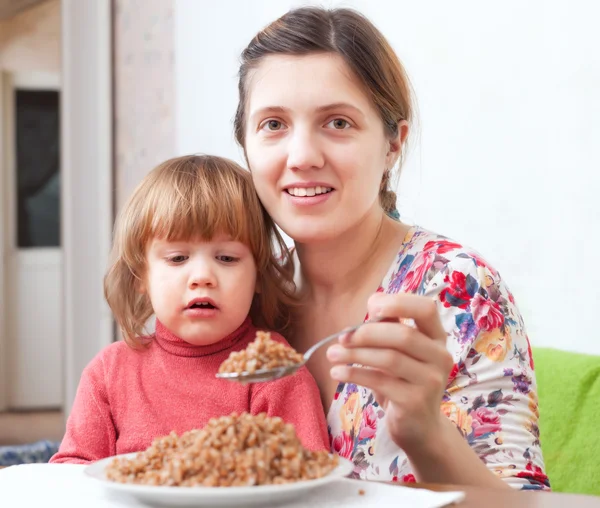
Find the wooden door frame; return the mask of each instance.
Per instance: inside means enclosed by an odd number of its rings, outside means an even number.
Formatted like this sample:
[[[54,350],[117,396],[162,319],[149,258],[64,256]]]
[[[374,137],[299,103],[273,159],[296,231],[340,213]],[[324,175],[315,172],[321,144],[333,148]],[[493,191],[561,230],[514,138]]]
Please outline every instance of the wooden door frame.
[[[61,0],[62,39],[61,160],[62,224],[64,313],[63,318],[65,349],[64,375],[65,391],[65,416],[70,412],[82,371],[99,350],[112,342],[114,337],[113,319],[103,296],[103,278],[108,262],[112,236],[113,214],[113,171],[112,14],[113,8],[111,0]]]
[[[13,129],[9,129],[9,119],[13,116],[10,110],[9,91],[12,87],[7,73],[0,72],[0,411],[6,410],[8,402],[8,367],[7,363],[8,351],[8,343],[4,334],[7,328],[6,315],[6,307],[7,297],[5,269],[7,249],[4,241],[8,235],[7,231],[8,221],[8,204],[6,199],[7,173],[12,164],[11,160],[12,154],[8,147],[12,143],[8,136]]]

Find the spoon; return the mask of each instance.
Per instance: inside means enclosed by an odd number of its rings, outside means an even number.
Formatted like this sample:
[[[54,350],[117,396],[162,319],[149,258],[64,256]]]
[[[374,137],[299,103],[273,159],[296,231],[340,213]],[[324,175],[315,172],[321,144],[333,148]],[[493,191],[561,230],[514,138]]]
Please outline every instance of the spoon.
[[[323,339],[314,345],[304,353],[302,362],[293,365],[278,367],[270,369],[261,369],[251,373],[246,371],[239,373],[217,373],[216,378],[225,379],[238,382],[245,384],[250,383],[265,382],[281,378],[293,374],[307,362],[316,350],[341,336],[345,334],[354,332],[364,325],[370,323],[381,322],[387,318],[375,318],[333,334]]]

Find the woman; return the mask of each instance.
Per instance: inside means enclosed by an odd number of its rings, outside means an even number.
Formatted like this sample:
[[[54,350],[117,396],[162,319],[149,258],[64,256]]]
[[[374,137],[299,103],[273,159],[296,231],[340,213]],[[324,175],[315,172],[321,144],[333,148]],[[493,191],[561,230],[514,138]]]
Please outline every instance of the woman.
[[[409,133],[413,114],[409,82],[397,57],[379,30],[358,13],[345,9],[300,8],[289,12],[257,34],[242,54],[239,85],[240,99],[235,122],[236,138],[243,148],[260,199],[277,224],[295,241],[295,279],[305,302],[290,341],[303,352],[322,337],[373,316],[387,317],[385,322],[369,324],[314,357],[308,366],[318,382],[328,421],[332,449],[355,462],[354,476],[367,479],[428,482],[536,489],[548,488],[539,441],[537,398],[532,356],[523,322],[511,293],[497,272],[473,250],[418,227],[411,227],[397,220],[396,197],[389,187]]]

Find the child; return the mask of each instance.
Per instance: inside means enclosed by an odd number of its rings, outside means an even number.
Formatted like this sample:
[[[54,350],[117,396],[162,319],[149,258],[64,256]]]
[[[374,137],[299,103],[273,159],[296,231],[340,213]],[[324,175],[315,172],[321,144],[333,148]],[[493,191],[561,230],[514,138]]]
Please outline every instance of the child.
[[[209,418],[247,411],[281,417],[294,425],[303,445],[311,450],[328,449],[328,435],[319,392],[314,380],[305,367],[294,376],[271,382],[246,385],[215,378],[219,367],[232,351],[244,350],[255,338],[257,327],[284,329],[289,319],[289,304],[293,304],[292,275],[283,271],[273,251],[273,238],[286,251],[282,240],[255,193],[249,173],[231,161],[213,156],[186,156],[166,161],[148,174],[130,198],[116,222],[112,264],[105,278],[105,295],[126,341],[113,343],[98,354],[84,370],[59,451],[49,462],[56,463],[89,463],[109,456],[144,450],[158,437],[204,427]],[[143,336],[144,326],[153,314],[156,318],[155,334]],[[271,331],[271,337],[283,343],[285,339]]]

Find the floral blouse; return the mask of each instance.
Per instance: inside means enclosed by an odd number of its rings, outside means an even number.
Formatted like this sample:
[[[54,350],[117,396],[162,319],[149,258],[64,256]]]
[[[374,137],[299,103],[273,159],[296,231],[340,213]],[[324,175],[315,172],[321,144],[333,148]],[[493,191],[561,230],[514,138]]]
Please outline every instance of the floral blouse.
[[[410,231],[379,289],[386,293],[404,292],[431,296],[437,301],[444,328],[448,331],[447,347],[455,361],[441,405],[441,410],[455,425],[487,467],[515,488],[543,490],[549,488],[540,447],[538,421],[539,417],[533,359],[523,320],[516,306],[514,297],[498,273],[478,253],[446,238],[414,226]],[[332,450],[354,462],[354,478],[390,481],[414,482],[413,470],[406,455],[391,439],[385,429],[384,411],[376,402],[370,390],[353,384],[339,384],[328,414],[328,427]]]

